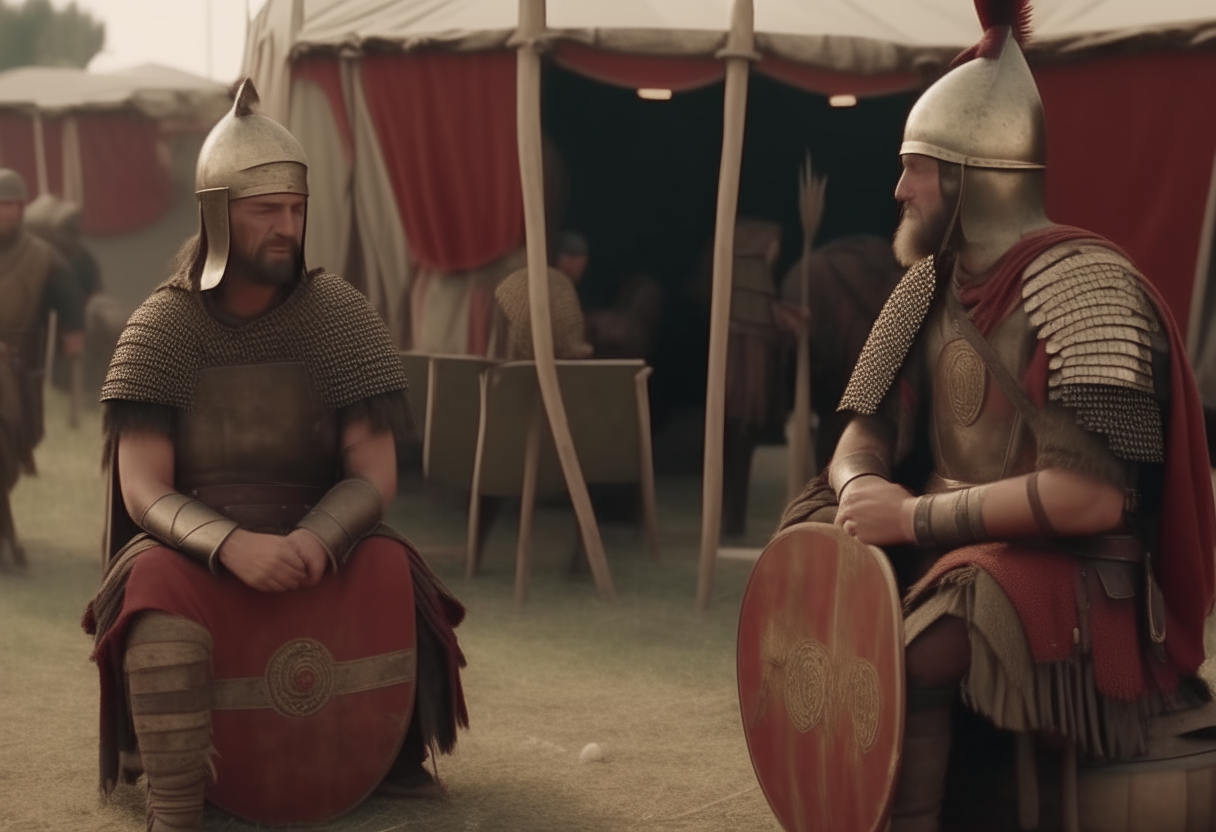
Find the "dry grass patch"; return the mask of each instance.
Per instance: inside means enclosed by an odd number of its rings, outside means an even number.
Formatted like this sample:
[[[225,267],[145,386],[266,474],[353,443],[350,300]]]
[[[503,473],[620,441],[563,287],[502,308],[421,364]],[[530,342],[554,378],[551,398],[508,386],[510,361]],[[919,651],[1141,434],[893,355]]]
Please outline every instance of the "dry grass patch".
[[[534,579],[528,605],[517,610],[511,600],[515,525],[509,508],[491,539],[484,575],[466,581],[458,555],[464,517],[462,505],[407,493],[394,508],[393,521],[429,553],[436,569],[470,608],[459,634],[470,663],[465,676],[472,723],[454,755],[437,761],[451,795],[442,801],[404,803],[373,799],[339,821],[317,828],[339,832],[388,832],[394,830],[526,832],[648,830],[663,832],[778,829],[756,784],[748,760],[736,703],[734,664],[735,621],[748,566],[736,563],[720,564],[715,606],[705,615],[694,612],[696,484],[665,485],[660,508],[665,547],[661,563],[646,562],[634,529],[608,527],[604,535],[619,595],[612,602],[598,598],[587,574],[566,575],[574,528],[566,510],[539,511]],[[63,401],[54,395],[49,402],[48,437],[39,451],[40,477],[23,480],[15,495],[15,513],[33,565],[25,577],[0,574],[0,829],[24,832],[133,832],[144,829],[144,798],[139,788],[120,788],[106,805],[96,795],[97,676],[78,620],[98,581],[104,486],[99,470],[98,418],[90,414],[80,432],[66,430]],[[258,828],[213,810],[207,816],[208,829],[244,832]],[[579,752],[591,741],[604,747],[604,762],[580,763]],[[753,532],[762,540],[771,520],[761,515]]]

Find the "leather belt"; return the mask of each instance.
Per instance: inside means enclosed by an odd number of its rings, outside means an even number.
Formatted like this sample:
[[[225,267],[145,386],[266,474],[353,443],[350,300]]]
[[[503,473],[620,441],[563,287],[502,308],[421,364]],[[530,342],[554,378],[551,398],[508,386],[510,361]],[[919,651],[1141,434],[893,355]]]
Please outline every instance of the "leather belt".
[[[243,529],[263,533],[287,534],[329,490],[323,487],[280,484],[228,484],[196,487],[188,492],[206,505],[238,523]]]
[[[1078,538],[1068,544],[1069,552],[1075,556],[1093,560],[1103,560],[1139,564],[1144,564],[1146,557],[1146,550],[1142,541],[1131,535],[1103,535],[1084,538]]]

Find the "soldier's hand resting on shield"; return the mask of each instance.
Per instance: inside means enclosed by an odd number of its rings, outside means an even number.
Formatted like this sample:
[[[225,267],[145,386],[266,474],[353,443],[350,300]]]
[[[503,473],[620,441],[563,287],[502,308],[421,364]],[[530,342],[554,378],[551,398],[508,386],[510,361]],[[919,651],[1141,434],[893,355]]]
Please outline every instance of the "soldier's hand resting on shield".
[[[839,506],[834,523],[864,543],[880,546],[915,542],[913,519],[916,497],[905,488],[876,476],[863,476],[852,480],[839,496]]]

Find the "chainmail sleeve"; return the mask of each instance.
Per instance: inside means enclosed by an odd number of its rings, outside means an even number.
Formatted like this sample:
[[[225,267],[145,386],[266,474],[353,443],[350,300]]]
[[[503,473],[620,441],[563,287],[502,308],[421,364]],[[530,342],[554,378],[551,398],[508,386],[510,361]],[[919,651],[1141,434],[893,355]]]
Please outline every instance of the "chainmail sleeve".
[[[934,257],[930,256],[915,263],[898,283],[882,309],[865,343],[838,407],[838,411],[850,410],[863,415],[874,415],[892,387],[919,333],[937,290],[938,280]]]

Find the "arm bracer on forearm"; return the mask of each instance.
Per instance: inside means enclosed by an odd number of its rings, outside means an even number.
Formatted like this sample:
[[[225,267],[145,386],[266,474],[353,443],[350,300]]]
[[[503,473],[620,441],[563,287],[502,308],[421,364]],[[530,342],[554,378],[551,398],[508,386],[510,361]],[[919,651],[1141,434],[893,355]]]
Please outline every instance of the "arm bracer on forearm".
[[[913,528],[917,546],[930,547],[944,546],[955,547],[983,541],[988,539],[983,517],[983,500],[990,486],[980,485],[942,493],[924,495],[917,498],[913,516]]]
[[[370,481],[361,477],[350,477],[337,482],[297,525],[316,536],[324,548],[335,570],[346,562],[356,544],[379,524],[383,515],[383,505],[381,493]]]
[[[219,571],[219,549],[231,533],[238,528],[238,524],[197,500],[179,492],[174,491],[165,494],[153,502],[144,512],[138,523],[147,532],[170,547],[203,563],[215,574]]]
[[[850,482],[862,476],[876,476],[889,481],[891,476],[889,465],[876,453],[864,451],[831,460],[829,471],[829,482],[838,499]]]

